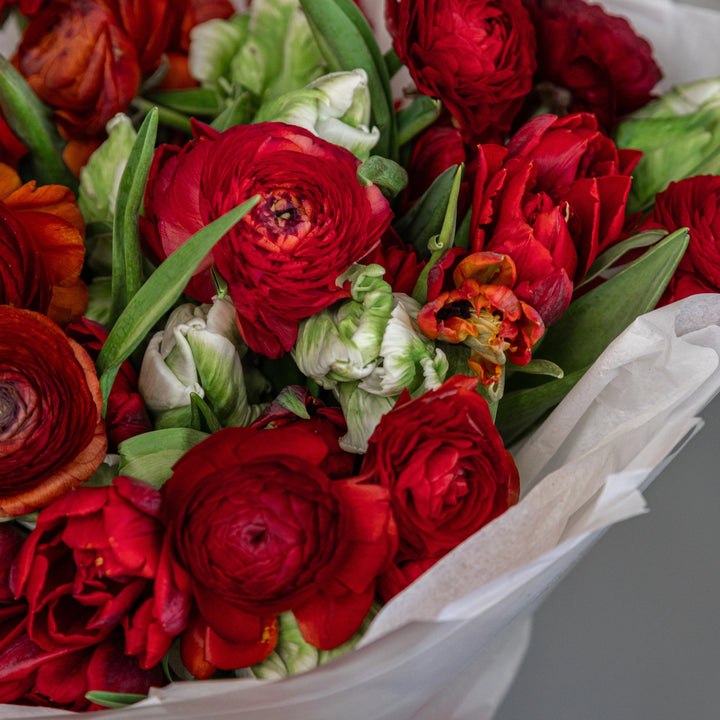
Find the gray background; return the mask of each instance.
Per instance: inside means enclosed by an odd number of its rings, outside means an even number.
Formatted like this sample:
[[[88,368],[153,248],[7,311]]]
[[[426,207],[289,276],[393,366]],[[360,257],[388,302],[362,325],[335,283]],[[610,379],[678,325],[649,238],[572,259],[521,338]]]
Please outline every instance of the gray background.
[[[531,645],[519,674],[495,720],[710,720],[720,717],[720,614],[720,397],[703,412],[706,425],[645,492],[650,512],[613,527],[553,592],[536,613]]]

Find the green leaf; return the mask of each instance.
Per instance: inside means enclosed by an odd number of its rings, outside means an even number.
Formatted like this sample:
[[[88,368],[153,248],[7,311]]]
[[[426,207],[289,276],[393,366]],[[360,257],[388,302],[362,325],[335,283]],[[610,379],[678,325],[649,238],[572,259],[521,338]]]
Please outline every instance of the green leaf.
[[[667,235],[666,230],[648,230],[631,237],[613,246],[598,256],[589,269],[582,281],[575,286],[575,289],[581,288],[599,276],[604,271],[611,266],[630,250],[647,247],[654,244]]]
[[[317,43],[331,70],[353,70],[361,67],[367,72],[371,99],[373,123],[380,130],[381,136],[375,149],[378,155],[397,159],[397,140],[390,79],[384,57],[380,51],[372,31],[365,18],[352,0],[299,0]]]
[[[115,320],[142,285],[142,256],[139,236],[138,217],[144,194],[148,174],[154,151],[158,122],[158,109],[153,109],[146,117],[136,137],[120,182],[113,225],[112,274],[112,292],[111,321]]]
[[[252,116],[252,102],[249,92],[242,92],[230,102],[227,106],[213,121],[211,125],[216,131],[222,132],[234,126],[248,123]]]
[[[217,115],[222,109],[217,92],[209,88],[189,88],[191,89],[160,91],[149,93],[145,96],[149,101],[158,104],[187,115]]]
[[[565,375],[562,368],[556,364],[548,360],[540,359],[533,359],[525,365],[519,365],[511,364],[507,367],[514,373],[518,373],[547,376],[555,378],[561,378]]]
[[[456,167],[452,186],[446,207],[442,225],[439,234],[428,239],[428,248],[432,254],[419,276],[413,291],[413,298],[418,301],[421,305],[427,303],[428,279],[429,273],[445,252],[452,247],[455,235],[457,216],[457,206],[462,178],[464,170],[464,163]]]
[[[671,234],[615,276],[574,301],[559,321],[548,329],[543,339],[542,350],[543,357],[556,363],[569,373],[592,364],[609,344],[640,315],[654,308],[671,278],[687,247],[689,238],[688,230],[684,228]]]
[[[147,696],[142,694],[124,693],[118,693],[103,691],[90,691],[85,694],[85,698],[91,702],[109,708],[121,708],[138,702],[147,698]]]
[[[398,195],[407,185],[408,175],[403,167],[391,160],[377,155],[372,155],[358,167],[357,173],[358,179],[363,185],[376,184],[386,198],[391,199]]]
[[[286,409],[302,419],[310,419],[310,415],[305,405],[290,388],[284,388],[276,398],[276,402]]]
[[[393,48],[391,48],[385,52],[384,56],[385,65],[387,70],[388,76],[392,78],[403,66],[403,64],[399,57]]]
[[[543,339],[541,349],[543,356],[564,369],[564,377],[533,387],[507,392],[501,401],[496,423],[507,445],[517,440],[548,412],[559,403],[597,359],[610,343],[640,315],[653,309],[656,305],[684,253],[688,243],[688,229],[681,229],[671,234],[619,273],[573,302],[560,320],[548,329]]]
[[[117,447],[121,458],[119,473],[142,480],[158,488],[172,475],[172,466],[189,450],[207,437],[207,433],[188,428],[169,428],[141,434],[124,441]]]
[[[68,187],[77,194],[78,182],[62,160],[62,150],[64,146],[51,119],[51,112],[32,91],[23,77],[6,58],[0,55],[0,108],[10,127],[19,138],[31,151],[32,172],[33,178],[44,184],[59,184]]]
[[[570,374],[566,374],[563,378],[551,381],[537,387],[509,392],[504,395],[499,405],[495,423],[503,439],[504,444],[508,446],[522,437],[536,422],[540,420],[562,400],[581,378],[590,366],[587,366]]]
[[[405,241],[413,245],[421,258],[427,258],[427,246],[430,238],[440,233],[451,193],[457,167],[451,167],[439,175],[423,195],[401,219],[394,224],[394,228]]]
[[[197,430],[201,430],[201,428],[206,427],[210,433],[218,431],[223,427],[216,416],[206,402],[196,393],[190,393],[191,427]]]
[[[432,124],[439,117],[442,107],[441,102],[426,95],[420,95],[406,108],[402,110],[397,114],[398,133],[398,145],[403,145],[408,142]]]
[[[186,115],[170,108],[156,104],[140,96],[136,96],[132,101],[131,106],[139,110],[145,116],[155,109],[157,109],[159,122],[164,125],[180,130],[188,134],[191,134],[191,127],[190,118]]]
[[[217,242],[259,202],[260,196],[254,196],[197,232],[167,258],[156,270],[130,301],[118,319],[103,346],[96,362],[105,403],[111,386],[104,378],[118,371],[120,364],[129,356],[155,324],[172,306],[189,280],[197,266]]]

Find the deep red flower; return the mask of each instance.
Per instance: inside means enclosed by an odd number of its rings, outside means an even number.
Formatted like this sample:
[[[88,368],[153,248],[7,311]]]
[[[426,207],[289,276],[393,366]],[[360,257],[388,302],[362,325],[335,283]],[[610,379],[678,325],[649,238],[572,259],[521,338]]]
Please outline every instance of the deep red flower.
[[[402,589],[444,555],[516,502],[519,494],[519,482],[517,470],[494,425],[486,402],[475,390],[477,379],[455,375],[437,389],[412,400],[405,392],[390,412],[384,415],[369,441],[361,472],[362,476],[389,490],[394,515],[398,526],[399,546],[394,563],[381,578],[381,594],[386,601]]]
[[[322,469],[330,449],[321,436],[297,424],[272,429],[228,428],[217,432],[182,456],[165,486],[166,565],[160,575],[171,578],[178,590],[189,589],[198,609],[191,622],[190,607],[185,607],[184,659],[194,668],[233,668],[250,656],[255,663],[274,650],[275,615],[292,609],[305,639],[322,650],[338,646],[353,636],[369,609],[375,593],[375,579],[395,552],[396,537],[386,489],[359,483],[357,479],[331,480]],[[159,607],[169,604],[159,596]],[[170,581],[165,587],[172,593]]]
[[[690,233],[689,245],[660,303],[666,304],[695,294],[720,291],[720,203],[720,177],[707,175],[693,177],[671,183],[666,190],[656,196],[656,204],[653,212],[641,229],[661,227],[671,232],[687,226]]]
[[[36,527],[24,543],[11,573],[10,584],[16,596],[24,598],[28,604],[27,634],[45,652],[87,647],[101,642],[124,623],[128,624],[143,602],[151,596],[153,580],[157,571],[164,528],[160,521],[161,499],[159,492],[142,482],[121,476],[115,479],[112,487],[81,488],[58,499],[39,514]],[[149,630],[140,657],[141,666],[149,669],[161,661],[173,637],[161,631],[159,623],[141,622]]]
[[[141,71],[135,46],[110,10],[100,3],[89,0],[67,0],[53,2],[32,18],[26,28],[14,62],[38,97],[54,109],[54,117],[66,139],[104,136],[106,123],[117,113],[126,110],[138,89],[141,77]]]
[[[47,4],[48,0],[0,0],[0,14],[7,6],[17,6],[20,11],[23,15],[30,16],[38,12],[38,11],[43,5]]]
[[[402,241],[395,230],[390,226],[382,236],[380,245],[375,248],[363,261],[364,265],[378,264],[385,268],[384,280],[391,285],[393,292],[402,293],[412,295],[414,288],[426,262],[419,259],[414,248]]]
[[[321,140],[303,129],[279,123],[261,123],[247,126],[234,126],[221,134],[205,126],[195,125],[195,139],[183,148],[163,146],[155,154],[146,193],[146,217],[142,226],[147,243],[156,257],[163,259],[211,221],[258,193],[261,202],[216,245],[212,253],[203,262],[185,291],[198,300],[209,301],[214,293],[210,273],[212,262],[228,284],[242,335],[252,350],[277,358],[294,345],[300,320],[313,315],[349,293],[335,284],[336,278],[375,247],[392,217],[388,203],[376,186],[362,187],[355,176],[359,161],[346,150]]]
[[[301,427],[320,437],[328,447],[328,452],[320,467],[333,479],[348,478],[353,472],[356,455],[340,449],[339,440],[347,431],[347,424],[340,408],[327,406],[321,401],[312,396],[305,387],[294,385],[285,389],[294,394],[299,402],[307,411],[309,418],[301,418],[275,399],[250,427],[260,429],[272,429],[291,425]]]
[[[30,151],[14,133],[9,126],[1,110],[0,111],[0,163],[4,163],[16,169],[20,159]]]
[[[393,37],[393,46],[421,92],[441,99],[463,129],[467,140],[502,139],[532,88],[532,78],[536,67],[534,30],[526,10],[519,0],[392,0],[386,4],[388,27]]]
[[[585,113],[558,118],[553,115],[538,116],[520,128],[507,146],[480,145],[471,224],[471,251],[485,250],[510,256],[516,265],[518,277],[514,293],[538,311],[547,326],[558,320],[571,300],[574,283],[582,279],[597,255],[620,239],[631,180],[630,173],[639,159],[638,151],[617,149],[612,141],[599,131],[594,117]]]
[[[121,365],[108,397],[105,420],[106,428],[111,449],[115,449],[124,440],[154,429],[138,389],[138,381],[137,374],[128,360]],[[79,321],[66,327],[66,334],[80,344],[95,362],[108,335],[108,331],[97,322],[83,318]]]
[[[95,368],[87,353],[75,342],[67,338],[57,325],[41,314],[4,305],[0,309],[0,516],[14,516],[37,510],[89,478],[103,460],[107,443],[101,412],[102,400]]]
[[[652,56],[652,48],[646,40],[638,36],[625,18],[608,14],[600,5],[586,3],[582,0],[522,0],[530,12],[536,30],[538,49],[538,82],[548,81],[571,92],[569,107],[571,113],[581,111],[594,113],[604,131],[611,132],[617,118],[639,109],[651,99],[651,91],[662,77],[662,73]]]

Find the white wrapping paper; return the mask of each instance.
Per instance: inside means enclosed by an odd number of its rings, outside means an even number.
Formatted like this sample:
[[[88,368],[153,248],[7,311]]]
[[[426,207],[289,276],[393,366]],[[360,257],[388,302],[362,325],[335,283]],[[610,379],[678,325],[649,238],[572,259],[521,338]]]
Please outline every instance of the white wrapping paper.
[[[358,650],[309,673],[273,683],[243,680],[184,683],[153,691],[149,699],[129,708],[99,713],[93,717],[135,720],[209,717],[243,720],[438,720],[490,720],[515,675],[529,638],[529,615],[546,594],[610,524],[645,511],[641,488],[653,479],[702,422],[695,416],[720,389],[720,295],[696,296],[641,317],[616,340],[546,422],[515,451],[523,489],[521,502],[465,542],[380,611]],[[720,73],[720,56],[703,65],[699,62],[720,32],[720,14],[657,0],[606,1],[607,9],[629,16],[640,31],[654,41],[657,56],[671,83]],[[67,718],[68,712],[0,705],[0,718]]]

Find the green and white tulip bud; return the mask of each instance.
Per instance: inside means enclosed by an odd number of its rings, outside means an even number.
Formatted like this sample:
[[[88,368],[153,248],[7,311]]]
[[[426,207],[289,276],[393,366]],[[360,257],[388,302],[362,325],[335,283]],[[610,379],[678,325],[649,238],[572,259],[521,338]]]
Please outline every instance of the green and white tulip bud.
[[[246,350],[236,325],[234,306],[229,297],[214,300],[212,305],[196,306],[188,304],[177,307],[170,316],[164,330],[154,335],[145,353],[139,377],[139,389],[147,406],[155,414],[157,428],[189,425],[191,414],[191,394],[195,393],[204,400],[223,426],[244,426],[256,419],[263,407],[249,404],[241,359]]]

